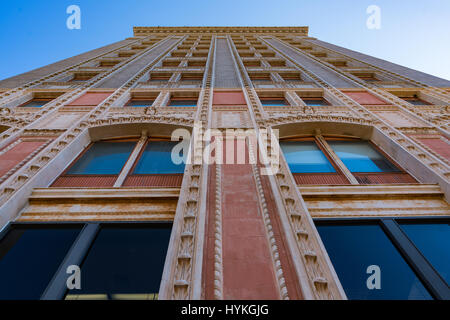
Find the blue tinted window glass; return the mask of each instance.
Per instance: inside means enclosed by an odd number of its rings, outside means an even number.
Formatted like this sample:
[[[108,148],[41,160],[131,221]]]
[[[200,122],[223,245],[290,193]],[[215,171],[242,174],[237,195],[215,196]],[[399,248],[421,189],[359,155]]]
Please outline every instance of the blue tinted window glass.
[[[21,106],[24,107],[30,107],[39,108],[43,106],[49,102],[48,100],[31,100],[31,101]]]
[[[169,241],[171,230],[171,224],[155,224],[154,226],[144,227],[139,226],[131,227],[102,227],[81,267],[82,272],[81,289],[69,291],[65,299],[81,299],[85,298],[92,299],[154,299],[159,290],[160,283]]]
[[[351,172],[398,172],[399,170],[388,160],[367,142],[363,141],[328,141],[328,143],[345,165]]]
[[[130,107],[147,107],[152,105],[154,101],[155,100],[132,100],[125,106]]]
[[[113,174],[111,175],[119,174],[122,168],[126,162],[136,143],[134,142],[97,142],[92,145],[74,165],[68,170],[67,174]]]
[[[443,279],[450,285],[450,225],[447,223],[438,223],[434,224],[430,223],[412,224],[400,223],[401,227],[419,250],[421,251],[424,256],[440,274]]]
[[[57,270],[78,234],[81,229],[76,227],[62,227],[57,228],[45,227],[34,228],[18,227],[14,226],[0,243],[0,299],[4,300],[6,299],[10,300],[15,299],[35,300],[39,299]]]
[[[168,174],[183,173],[185,165],[184,163],[179,164],[175,164],[172,160],[171,154],[174,147],[179,142],[169,141],[150,141],[146,147],[134,170],[133,174]],[[178,156],[183,157],[182,152]]]
[[[315,142],[303,141],[283,141],[279,143],[290,169],[294,173],[323,173],[336,172],[332,165],[323,153],[318,147]]]
[[[263,106],[286,106],[290,105],[285,101],[287,100],[281,99],[262,99],[261,102]]]
[[[433,299],[430,295],[415,274],[404,260],[380,227],[376,225],[322,225],[318,224],[317,228],[346,294],[349,299],[366,300],[386,299],[390,300],[401,299]],[[367,286],[367,280],[374,272],[367,273],[367,268],[372,265],[379,266],[380,270],[381,288],[369,290]]]
[[[170,106],[183,107],[196,107],[197,105],[197,100],[170,100],[168,105]]]

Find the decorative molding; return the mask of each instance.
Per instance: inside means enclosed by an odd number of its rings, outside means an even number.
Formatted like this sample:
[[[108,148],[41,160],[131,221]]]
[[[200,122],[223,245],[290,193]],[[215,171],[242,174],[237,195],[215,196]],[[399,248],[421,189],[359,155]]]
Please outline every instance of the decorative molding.
[[[295,249],[291,244],[290,248],[301,284],[303,294],[306,299],[344,299],[345,295],[335,274],[332,266],[319,238],[307,209],[300,195],[282,154],[278,173],[274,176],[269,176],[281,218],[289,224],[289,229],[284,229],[288,237],[295,242]],[[234,44],[229,39],[231,48],[242,82],[246,99],[252,113],[254,126],[259,136],[259,129],[271,129],[267,122],[267,116],[263,110],[260,102]],[[279,147],[273,146],[271,139],[266,142],[267,147],[260,151],[270,155],[273,148],[279,151]],[[264,141],[258,141],[263,145]]]
[[[215,212],[214,235],[214,295],[215,299],[219,300],[223,300],[223,264],[222,257],[223,259],[222,248],[222,172],[222,168],[220,164],[216,164],[215,167],[216,180],[215,191]]]
[[[181,34],[192,33],[190,34],[200,33],[203,35],[210,33],[213,34],[221,34],[244,33],[263,33],[268,34],[291,33],[297,34],[303,36],[308,36],[308,27],[251,27],[197,27],[193,26],[191,27],[134,27],[133,30],[135,36],[142,36],[161,33],[164,34]]]

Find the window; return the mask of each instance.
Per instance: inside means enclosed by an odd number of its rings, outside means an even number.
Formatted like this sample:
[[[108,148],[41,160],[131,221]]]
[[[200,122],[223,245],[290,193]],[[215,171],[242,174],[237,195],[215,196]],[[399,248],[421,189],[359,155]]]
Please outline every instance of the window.
[[[322,151],[321,151],[314,141],[281,141],[280,146],[292,173],[319,173],[336,172],[336,171]]]
[[[85,81],[89,80],[93,78],[99,74],[98,72],[78,72],[74,74],[72,79],[70,81],[76,82],[81,81]]]
[[[95,142],[69,169],[65,174],[72,175],[118,175],[125,164],[136,143],[134,142]]]
[[[268,60],[269,63],[271,67],[281,67],[286,66],[286,64],[285,60]]]
[[[164,60],[162,64],[162,66],[167,67],[178,67],[180,64],[181,60]]]
[[[253,81],[257,81],[272,82],[272,80],[270,74],[266,73],[255,73],[253,74],[249,74],[250,79]]]
[[[133,174],[167,174],[184,173],[184,163],[179,164],[175,164],[171,157],[173,148],[178,142],[170,141],[149,141],[134,169]],[[184,157],[181,153],[179,157]]]
[[[302,79],[300,74],[298,73],[280,73],[279,75],[286,81],[301,81]]]
[[[196,99],[188,98],[171,98],[168,104],[168,106],[175,107],[196,107],[197,105],[197,101]]]
[[[58,177],[52,185],[52,187],[111,187],[115,185],[116,181],[135,148],[136,144],[136,140],[127,140],[111,141],[94,142],[82,153],[62,175]],[[127,168],[125,180],[118,182],[121,186],[132,187],[179,187],[182,182],[185,165],[185,156],[181,148],[179,152],[179,158],[172,160],[172,150],[180,142],[159,138],[149,138],[143,148],[135,151],[139,154]]]
[[[375,74],[371,73],[355,73],[354,75],[360,79],[365,81],[368,82],[373,82],[378,81],[380,80],[376,78]]]
[[[414,183],[417,181],[407,173],[403,171],[388,159],[369,142],[355,139],[333,138],[326,138],[325,141],[314,138],[303,137],[305,138],[293,138],[280,141],[280,145],[290,169],[293,174],[294,178],[298,184],[349,184],[349,179],[339,168],[339,164],[332,159],[338,156],[343,164],[360,184],[408,183]]]
[[[18,107],[25,107],[40,108],[52,100],[50,99],[33,99],[23,104]]]
[[[302,98],[303,102],[308,106],[326,106],[331,105],[323,98]]]
[[[169,81],[172,76],[172,74],[170,73],[152,73],[150,76],[149,82],[150,81]]]
[[[431,105],[431,104],[425,101],[420,99],[417,97],[402,97],[400,98],[411,104],[420,106],[423,105]]]
[[[196,51],[195,50],[192,54],[193,57],[206,57],[208,56],[208,52]]]
[[[243,60],[243,62],[244,66],[249,67],[261,67],[261,61],[259,60]]]
[[[77,223],[56,224],[42,223],[11,223],[6,230],[0,233],[0,300],[77,299],[157,299],[172,227],[171,222],[96,223],[91,222],[87,224]],[[81,289],[67,290],[67,275],[66,270],[68,265],[78,265],[81,269]]]
[[[275,52],[266,51],[262,51],[261,53],[260,51],[261,56],[266,57],[275,57]]]
[[[189,60],[188,62],[188,66],[191,67],[204,67],[206,64],[206,60]]]
[[[148,99],[144,100],[136,99],[131,99],[126,105],[126,107],[147,107],[152,106],[155,100],[153,98],[152,100]]]
[[[450,223],[443,221],[439,223],[433,223],[419,220],[415,221],[402,221],[398,223],[400,224],[401,228],[411,240],[414,244],[422,253],[427,260],[433,265],[436,270],[445,281],[450,285],[450,251],[449,247],[450,231]]]
[[[290,104],[283,98],[261,98],[261,104],[266,107],[279,106],[290,106]]]
[[[181,76],[181,81],[202,81],[203,79],[203,74],[201,73],[183,73]]]
[[[81,267],[83,276],[80,290],[69,290],[65,299],[131,299],[135,300],[140,299],[153,300],[157,299],[168,245],[171,231],[171,224],[165,223],[142,224],[138,223],[135,224],[125,224],[117,226],[112,224],[101,227]]]
[[[376,150],[367,142],[363,141],[328,141],[328,143],[346,166],[351,172],[398,172],[401,171]]]
[[[0,300],[21,300],[40,299],[44,291],[78,235],[81,229],[80,225],[67,225],[59,227],[52,225],[40,225],[17,224],[7,229],[4,237],[0,237]]]
[[[355,224],[338,223],[328,224],[316,221],[318,231],[340,280],[349,299],[386,299],[390,300],[399,299],[433,299],[430,294],[416,275],[406,262],[386,235],[382,228],[377,223]],[[367,280],[370,275],[367,271],[368,267],[374,265],[379,266],[381,273],[381,289],[374,289],[370,290],[367,286]]]
[[[315,223],[318,231],[345,291],[349,299],[430,299],[434,298],[446,300],[450,299],[450,291],[448,286],[450,265],[450,250],[447,243],[450,233],[449,218],[384,218],[362,219],[316,219]],[[380,288],[370,290],[367,285],[368,279],[375,271],[367,271],[367,267],[376,265],[379,269]]]
[[[101,67],[105,67],[107,68],[112,67],[121,62],[121,60],[102,60],[101,62],[100,60],[99,66]]]

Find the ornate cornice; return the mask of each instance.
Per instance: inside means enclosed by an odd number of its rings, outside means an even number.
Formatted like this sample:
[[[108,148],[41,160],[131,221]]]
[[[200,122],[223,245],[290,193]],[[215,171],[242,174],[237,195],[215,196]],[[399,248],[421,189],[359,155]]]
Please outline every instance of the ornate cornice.
[[[297,34],[303,36],[308,36],[309,27],[305,26],[279,27],[248,27],[244,26],[234,27],[218,27],[220,26],[212,27],[186,26],[180,27],[161,27],[134,27],[133,30],[135,36],[143,36],[155,33],[185,34],[186,33],[206,33],[223,34],[242,33],[277,34],[282,33]]]

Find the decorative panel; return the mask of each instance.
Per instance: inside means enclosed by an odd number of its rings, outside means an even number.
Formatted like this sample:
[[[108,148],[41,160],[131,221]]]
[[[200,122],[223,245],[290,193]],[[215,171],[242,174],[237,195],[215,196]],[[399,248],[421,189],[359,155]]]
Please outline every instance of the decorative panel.
[[[24,163],[28,160],[27,157],[31,156],[35,153],[39,151],[41,146],[45,144],[50,140],[46,139],[32,139],[20,138],[6,147],[0,151],[0,177],[2,176],[15,167],[22,163]]]
[[[71,102],[68,106],[96,106],[111,95],[111,92],[89,92]]]
[[[213,97],[213,105],[246,105],[246,101],[242,91],[222,91],[224,92],[219,91],[215,91]]]
[[[367,92],[342,91],[345,93],[345,94],[357,102],[362,105],[382,105],[391,104],[381,99],[380,99],[373,95]]]

